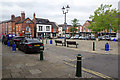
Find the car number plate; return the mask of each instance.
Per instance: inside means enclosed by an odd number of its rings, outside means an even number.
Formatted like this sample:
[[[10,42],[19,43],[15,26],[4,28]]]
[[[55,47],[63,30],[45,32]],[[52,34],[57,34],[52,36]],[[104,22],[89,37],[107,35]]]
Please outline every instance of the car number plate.
[[[33,45],[36,46],[41,46],[39,45]]]

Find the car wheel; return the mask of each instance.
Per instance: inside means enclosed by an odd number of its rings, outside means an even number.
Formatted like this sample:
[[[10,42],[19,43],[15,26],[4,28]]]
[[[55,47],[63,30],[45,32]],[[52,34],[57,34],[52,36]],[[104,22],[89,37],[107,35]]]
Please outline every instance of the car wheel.
[[[24,49],[24,51],[27,55],[28,53],[27,49]]]

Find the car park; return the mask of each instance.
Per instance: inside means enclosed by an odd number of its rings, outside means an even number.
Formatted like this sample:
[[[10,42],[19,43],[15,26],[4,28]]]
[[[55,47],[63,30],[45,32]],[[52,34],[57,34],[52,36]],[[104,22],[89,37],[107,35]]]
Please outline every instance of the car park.
[[[16,44],[16,46],[17,48],[21,40],[22,40],[26,37],[20,36],[17,36],[13,37],[10,41],[10,45],[13,46],[11,45]]]
[[[24,38],[26,39],[21,40],[20,45],[19,43],[18,49],[25,52],[26,53],[36,52],[40,52],[40,50],[44,50],[44,44],[37,39],[32,38],[34,39],[30,38]]]

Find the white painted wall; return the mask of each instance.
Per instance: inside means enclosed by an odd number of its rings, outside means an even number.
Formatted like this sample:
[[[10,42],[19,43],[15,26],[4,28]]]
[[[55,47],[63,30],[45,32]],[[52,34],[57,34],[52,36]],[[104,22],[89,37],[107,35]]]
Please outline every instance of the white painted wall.
[[[38,24],[36,24],[37,28],[37,32],[52,32],[51,29],[52,26],[50,25]],[[43,31],[39,31],[39,26],[43,26]],[[50,26],[50,30],[48,31],[46,31],[46,26]]]

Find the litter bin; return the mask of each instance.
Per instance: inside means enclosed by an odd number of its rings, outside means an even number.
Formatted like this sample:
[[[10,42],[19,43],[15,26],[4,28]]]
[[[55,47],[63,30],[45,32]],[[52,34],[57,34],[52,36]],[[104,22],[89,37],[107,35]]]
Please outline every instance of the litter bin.
[[[50,44],[52,44],[52,40],[50,40]]]
[[[16,52],[16,44],[13,44],[12,47],[12,51],[15,52]]]
[[[10,46],[10,42],[8,40],[7,45],[9,48]]]
[[[105,45],[105,51],[109,51],[109,44],[107,42]]]

